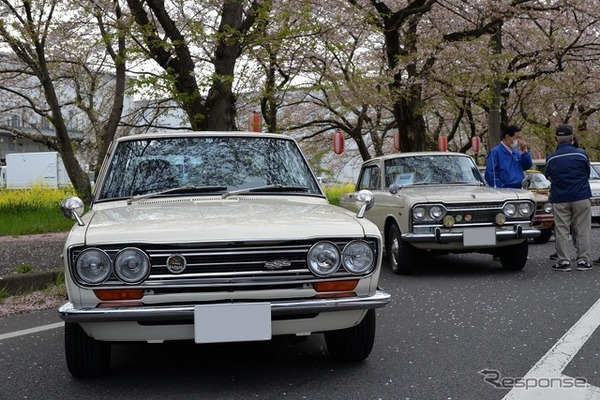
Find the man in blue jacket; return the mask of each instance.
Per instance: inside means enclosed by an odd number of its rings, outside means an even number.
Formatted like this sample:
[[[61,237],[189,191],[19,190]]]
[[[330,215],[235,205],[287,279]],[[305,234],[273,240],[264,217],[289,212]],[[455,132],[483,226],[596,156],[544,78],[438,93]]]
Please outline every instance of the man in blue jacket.
[[[521,127],[517,125],[509,125],[503,132],[503,137],[501,143],[492,148],[488,156],[485,173],[485,178],[488,184],[493,187],[504,188],[521,188],[522,182],[525,176],[524,171],[532,167],[533,161],[528,149],[527,143],[522,139]]]
[[[583,271],[591,269],[590,258],[591,210],[591,190],[589,185],[590,165],[589,160],[584,150],[574,147],[574,133],[572,127],[568,125],[559,125],[556,130],[557,150],[546,157],[546,164],[545,173],[551,183],[550,190],[550,200],[553,204],[555,244],[557,253],[557,262],[552,268],[553,270],[567,272],[571,271],[568,249],[568,237],[570,231],[574,237],[574,243],[577,254],[577,270]],[[575,229],[569,229],[572,223]]]

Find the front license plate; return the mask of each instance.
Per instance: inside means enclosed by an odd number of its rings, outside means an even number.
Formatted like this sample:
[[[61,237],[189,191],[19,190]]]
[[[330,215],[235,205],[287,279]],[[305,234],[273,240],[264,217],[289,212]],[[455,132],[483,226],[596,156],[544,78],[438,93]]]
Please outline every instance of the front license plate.
[[[464,246],[470,247],[481,246],[496,246],[496,235],[495,228],[481,227],[483,228],[476,228],[464,229],[463,234],[463,242]]]
[[[592,216],[595,217],[600,216],[600,210],[592,210]]]
[[[231,304],[203,305],[194,307],[194,321],[195,343],[211,343],[267,340],[271,339],[271,308],[269,303],[255,303],[251,304]]]

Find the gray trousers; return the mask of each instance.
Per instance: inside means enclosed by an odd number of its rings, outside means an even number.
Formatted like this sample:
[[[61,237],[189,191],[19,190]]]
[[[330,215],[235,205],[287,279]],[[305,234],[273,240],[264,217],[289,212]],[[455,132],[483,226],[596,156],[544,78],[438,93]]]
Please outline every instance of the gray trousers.
[[[590,199],[580,200],[580,201],[560,203],[553,203],[554,228],[555,244],[558,258],[558,262],[570,261],[568,245],[568,235],[571,233],[577,254],[577,261],[583,260],[590,264],[590,246],[591,224],[591,204]],[[574,229],[569,229],[572,225]]]

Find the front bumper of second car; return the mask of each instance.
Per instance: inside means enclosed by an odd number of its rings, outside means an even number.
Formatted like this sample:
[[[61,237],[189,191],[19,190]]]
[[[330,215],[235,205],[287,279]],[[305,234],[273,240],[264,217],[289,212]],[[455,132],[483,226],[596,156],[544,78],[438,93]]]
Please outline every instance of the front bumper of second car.
[[[462,242],[469,247],[492,245],[496,242],[534,238],[538,237],[541,233],[539,229],[534,228],[529,225],[512,225],[514,226],[492,227],[470,227],[466,226],[458,228],[447,229],[438,227],[432,228],[426,232],[415,232],[402,234],[402,239],[409,243],[437,243],[441,244]]]

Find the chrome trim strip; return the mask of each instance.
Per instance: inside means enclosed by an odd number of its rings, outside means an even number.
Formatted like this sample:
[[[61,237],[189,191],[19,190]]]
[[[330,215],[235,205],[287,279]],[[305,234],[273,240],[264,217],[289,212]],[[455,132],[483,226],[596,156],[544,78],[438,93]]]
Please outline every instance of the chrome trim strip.
[[[92,322],[139,321],[168,321],[193,319],[194,313],[194,305],[170,306],[147,306],[112,308],[77,308],[69,301],[59,308],[59,316],[66,322],[73,322],[77,323]],[[374,295],[365,297],[348,297],[332,298],[279,300],[270,302],[272,316],[282,316],[328,312],[381,308],[391,301],[391,295],[379,288]],[[257,299],[256,301],[265,301]]]

